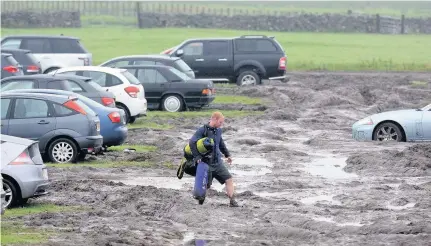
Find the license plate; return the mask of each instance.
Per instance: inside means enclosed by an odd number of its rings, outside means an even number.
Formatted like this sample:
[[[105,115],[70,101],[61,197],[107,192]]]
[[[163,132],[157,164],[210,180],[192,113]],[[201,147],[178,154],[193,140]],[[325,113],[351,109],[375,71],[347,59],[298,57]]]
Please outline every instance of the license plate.
[[[47,169],[43,169],[43,178],[46,180],[48,180],[48,173]]]
[[[96,130],[99,131],[100,131],[100,122],[97,122],[96,125]]]

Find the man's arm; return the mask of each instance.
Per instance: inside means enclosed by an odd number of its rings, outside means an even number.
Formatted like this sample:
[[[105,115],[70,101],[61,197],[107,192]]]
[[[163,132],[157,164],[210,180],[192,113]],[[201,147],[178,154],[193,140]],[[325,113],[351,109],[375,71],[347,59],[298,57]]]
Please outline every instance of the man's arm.
[[[198,151],[197,146],[197,141],[202,138],[204,137],[204,129],[205,128],[201,127],[197,129],[197,130],[189,141],[189,145],[193,156],[194,161],[202,159],[202,157]]]
[[[230,157],[230,154],[228,150],[222,137],[220,137],[220,143],[219,148],[220,150],[226,158]]]

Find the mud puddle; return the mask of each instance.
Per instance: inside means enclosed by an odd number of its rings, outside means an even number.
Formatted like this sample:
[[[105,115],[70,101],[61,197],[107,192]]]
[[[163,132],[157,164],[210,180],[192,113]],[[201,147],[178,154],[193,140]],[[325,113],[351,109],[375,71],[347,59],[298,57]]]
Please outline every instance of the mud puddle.
[[[327,156],[311,161],[311,163],[306,163],[304,168],[302,170],[310,174],[327,179],[334,182],[339,181],[343,181],[350,180],[354,178],[358,178],[358,175],[354,173],[347,173],[342,169],[347,165],[346,160],[349,158],[345,157],[334,157],[336,156],[326,157]]]

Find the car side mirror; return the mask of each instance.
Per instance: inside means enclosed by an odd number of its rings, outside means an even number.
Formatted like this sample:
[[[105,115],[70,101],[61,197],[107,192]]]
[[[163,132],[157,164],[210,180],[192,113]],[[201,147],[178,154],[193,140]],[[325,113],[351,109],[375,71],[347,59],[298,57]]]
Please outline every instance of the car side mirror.
[[[176,55],[179,57],[183,55],[184,53],[185,52],[181,49],[180,49],[176,51]]]

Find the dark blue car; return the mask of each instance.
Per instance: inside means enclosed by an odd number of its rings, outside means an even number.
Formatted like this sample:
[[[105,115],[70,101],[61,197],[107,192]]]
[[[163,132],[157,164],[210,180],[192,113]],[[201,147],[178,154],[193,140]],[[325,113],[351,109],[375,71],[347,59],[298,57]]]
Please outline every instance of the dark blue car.
[[[100,133],[103,137],[103,146],[106,147],[115,146],[123,144],[126,139],[128,134],[128,130],[127,126],[125,122],[125,114],[123,110],[116,108],[106,107],[84,96],[72,92],[60,90],[44,89],[23,89],[19,90],[12,90],[16,92],[36,93],[53,94],[60,95],[75,96],[95,112],[99,118],[100,122]]]

